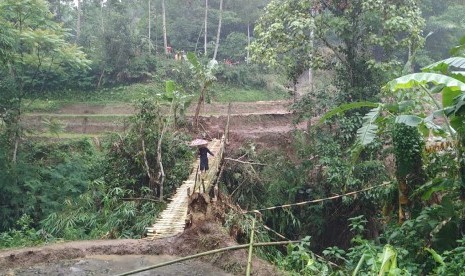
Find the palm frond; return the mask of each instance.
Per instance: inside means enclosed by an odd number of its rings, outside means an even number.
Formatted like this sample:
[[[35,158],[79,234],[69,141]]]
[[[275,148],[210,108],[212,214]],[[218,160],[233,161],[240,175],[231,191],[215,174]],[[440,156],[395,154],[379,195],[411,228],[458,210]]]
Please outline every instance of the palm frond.
[[[437,72],[444,72],[444,70],[446,70],[450,67],[461,69],[465,70],[465,58],[463,57],[452,57],[447,59],[439,61],[427,66],[422,69],[423,71],[432,72],[432,71]]]
[[[367,145],[374,141],[375,138],[377,133],[378,127],[376,123],[376,119],[378,118],[380,114],[382,109],[382,104],[377,104],[379,105],[375,108],[371,109],[363,118],[364,122],[362,126],[362,127],[357,130],[357,135],[358,139],[362,146],[363,145]]]
[[[416,127],[423,122],[423,118],[420,117],[415,115],[400,115],[395,118],[395,123],[401,123],[407,125],[407,126]]]
[[[396,91],[402,89],[411,89],[415,87],[429,83],[436,85],[443,85],[453,90],[465,91],[465,83],[458,80],[452,77],[434,73],[415,73],[407,75],[395,79],[387,83],[384,89],[388,89],[391,91]]]
[[[323,123],[330,118],[334,116],[345,112],[349,110],[365,107],[376,107],[380,104],[372,102],[365,101],[363,102],[355,102],[344,104],[341,105],[331,110],[323,115],[320,119],[318,124],[322,124]]]

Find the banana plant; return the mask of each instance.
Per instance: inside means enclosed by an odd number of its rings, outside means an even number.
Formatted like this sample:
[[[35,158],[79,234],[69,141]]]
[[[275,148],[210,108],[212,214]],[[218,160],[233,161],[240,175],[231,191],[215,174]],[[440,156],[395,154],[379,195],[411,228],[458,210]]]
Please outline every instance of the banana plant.
[[[437,116],[443,117],[448,131],[454,142],[459,167],[461,200],[465,200],[465,162],[464,157],[465,135],[465,57],[452,57],[432,64],[423,69],[424,72],[411,74],[392,80],[386,85],[386,89],[393,92],[405,89],[411,89],[418,88],[429,96],[435,104],[437,109],[430,114],[427,118],[433,118]],[[440,94],[441,98],[441,103],[437,101],[434,94]]]
[[[423,72],[410,74],[395,79],[389,82],[384,88],[385,90],[393,93],[404,90],[414,90],[416,93],[426,95],[435,106],[435,110],[431,111],[429,115],[423,117],[413,114],[404,114],[395,116],[395,122],[417,127],[426,134],[430,128],[435,133],[447,133],[454,143],[459,165],[460,185],[461,199],[465,201],[465,160],[464,156],[465,138],[465,57],[453,57],[432,64],[424,68]],[[365,122],[358,134],[359,141],[363,145],[370,143],[377,136],[372,134],[377,128],[372,125],[381,122],[374,117],[382,110],[388,110],[395,106],[379,103],[379,106],[372,109],[366,116]],[[371,104],[363,103],[356,104],[352,102],[351,106],[339,107],[338,111],[345,111],[348,107],[352,108],[364,106],[372,106]],[[445,128],[442,128],[432,121],[437,117],[444,118]],[[333,116],[339,112],[334,112],[328,115]],[[402,103],[396,105],[400,107]],[[440,97],[441,101],[436,99]],[[321,119],[327,119],[327,116]]]
[[[333,116],[355,108],[368,107],[372,108],[364,117],[364,122],[362,126],[357,132],[357,144],[363,147],[376,139],[379,133],[384,132],[386,124],[399,123],[418,128],[425,136],[431,133],[435,135],[447,135],[452,139],[458,159],[459,177],[461,199],[465,201],[465,160],[464,156],[465,136],[465,57],[453,57],[430,65],[424,68],[423,72],[410,74],[397,78],[387,83],[383,89],[390,94],[401,93],[407,91],[413,92],[412,99],[428,99],[434,106],[433,110],[426,115],[413,112],[412,107],[416,106],[412,100],[396,102],[391,104],[385,103],[360,102],[345,104],[329,112],[321,118],[320,123]],[[434,118],[442,118],[445,126],[443,127],[435,123]],[[409,198],[402,194],[402,182],[399,178],[399,193],[402,198]],[[399,219],[401,222],[402,207],[399,199]]]
[[[383,252],[375,259],[370,257],[368,253],[364,253],[360,259],[355,269],[352,273],[352,276],[360,275],[361,270],[362,266],[366,263],[371,271],[373,276],[374,275],[382,276],[386,275],[390,276],[397,275],[403,275],[402,270],[398,268],[397,263],[397,252],[395,248],[390,244],[386,244],[383,249]]]
[[[185,111],[191,103],[193,96],[185,94],[180,90],[174,81],[170,80],[165,82],[165,91],[163,95],[162,94],[162,99],[170,102],[170,116],[173,116],[173,121],[174,127],[175,129],[177,125],[179,116],[182,120],[185,114]]]
[[[205,96],[209,87],[216,81],[215,72],[218,67],[218,62],[213,59],[211,60],[205,65],[200,62],[194,53],[190,52],[187,54],[187,58],[190,64],[190,68],[193,73],[195,78],[198,82],[200,87],[200,92],[198,101],[195,112],[194,121],[194,126],[198,129],[198,117],[200,112],[200,108],[203,102],[204,102]]]

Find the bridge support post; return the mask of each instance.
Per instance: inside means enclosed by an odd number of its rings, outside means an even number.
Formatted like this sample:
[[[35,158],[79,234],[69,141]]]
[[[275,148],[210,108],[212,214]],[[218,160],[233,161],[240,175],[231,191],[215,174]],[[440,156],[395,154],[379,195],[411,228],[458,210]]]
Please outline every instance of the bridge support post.
[[[218,187],[216,184],[214,187],[214,196],[212,200],[214,202],[216,202],[218,197]]]

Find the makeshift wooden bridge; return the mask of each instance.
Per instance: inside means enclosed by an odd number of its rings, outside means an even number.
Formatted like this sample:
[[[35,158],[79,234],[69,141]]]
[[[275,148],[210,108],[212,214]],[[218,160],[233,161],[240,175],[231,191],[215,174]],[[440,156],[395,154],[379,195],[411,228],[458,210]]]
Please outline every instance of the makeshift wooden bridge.
[[[199,163],[199,158],[192,164],[190,176],[177,190],[167,207],[159,216],[156,221],[151,227],[147,227],[147,234],[148,238],[155,239],[169,237],[184,232],[187,217],[189,196],[195,192],[204,192],[208,193],[209,191],[216,181],[224,151],[225,141],[224,135],[221,139],[214,139],[209,143],[208,147],[214,155],[209,157],[209,169],[205,175],[200,178]]]

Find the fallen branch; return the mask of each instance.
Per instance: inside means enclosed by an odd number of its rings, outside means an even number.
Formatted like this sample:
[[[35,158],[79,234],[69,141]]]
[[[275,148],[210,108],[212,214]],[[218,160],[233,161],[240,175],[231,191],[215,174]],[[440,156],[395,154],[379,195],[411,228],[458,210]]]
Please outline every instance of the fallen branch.
[[[143,198],[122,198],[122,200],[129,201],[137,201],[144,200],[149,201],[156,202],[160,203],[165,201],[160,201],[159,199]]]
[[[213,139],[209,134],[202,124],[200,123],[198,123],[202,128],[204,132],[208,137],[210,140],[214,140]]]

